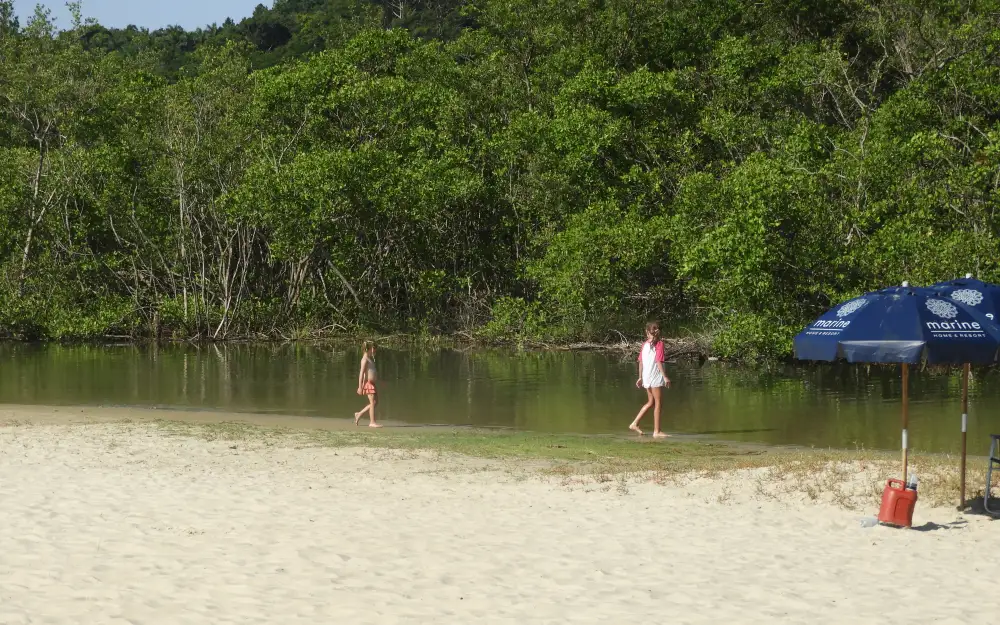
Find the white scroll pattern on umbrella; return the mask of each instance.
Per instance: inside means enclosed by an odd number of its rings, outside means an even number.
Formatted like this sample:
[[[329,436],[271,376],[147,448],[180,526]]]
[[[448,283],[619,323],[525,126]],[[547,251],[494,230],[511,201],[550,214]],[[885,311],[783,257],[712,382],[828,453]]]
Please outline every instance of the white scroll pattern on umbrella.
[[[850,315],[865,307],[868,302],[865,298],[859,298],[848,302],[841,306],[836,313],[838,317],[842,318]]]
[[[955,291],[951,295],[951,299],[970,306],[977,306],[984,301],[984,295],[979,291],[972,289],[960,289]]]
[[[944,300],[932,299],[928,299],[926,302],[926,307],[934,314],[939,317],[946,319],[953,319],[958,316],[958,309],[952,304]]]

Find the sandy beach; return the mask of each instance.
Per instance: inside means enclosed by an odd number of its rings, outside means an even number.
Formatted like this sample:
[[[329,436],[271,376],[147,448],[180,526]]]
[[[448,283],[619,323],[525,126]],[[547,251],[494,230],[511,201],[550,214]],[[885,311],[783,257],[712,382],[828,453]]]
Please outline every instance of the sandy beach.
[[[1000,525],[977,516],[919,506],[915,521],[922,531],[859,527],[860,513],[799,498],[759,498],[745,474],[654,484],[637,476],[629,484],[563,479],[508,465],[416,452],[314,447],[265,440],[229,441],[172,435],[151,423],[56,424],[43,422],[0,425],[0,624],[97,624],[570,623],[981,623],[999,608]]]

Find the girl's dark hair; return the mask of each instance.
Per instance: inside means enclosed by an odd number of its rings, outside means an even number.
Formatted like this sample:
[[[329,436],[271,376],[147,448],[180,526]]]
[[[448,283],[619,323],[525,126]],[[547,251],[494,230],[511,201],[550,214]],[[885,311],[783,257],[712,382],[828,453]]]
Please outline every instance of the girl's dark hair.
[[[369,341],[367,340],[363,342],[363,349],[365,353],[369,352],[372,349],[376,347],[376,345],[374,341]]]
[[[659,322],[655,321],[651,321],[646,324],[646,332],[653,336],[651,343],[655,345],[657,343],[661,340],[660,327]]]

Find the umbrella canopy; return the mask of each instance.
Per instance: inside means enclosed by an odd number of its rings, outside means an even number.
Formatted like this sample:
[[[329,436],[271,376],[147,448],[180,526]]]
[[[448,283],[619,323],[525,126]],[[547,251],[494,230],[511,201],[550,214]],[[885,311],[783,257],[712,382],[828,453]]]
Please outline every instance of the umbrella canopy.
[[[794,339],[795,357],[802,360],[831,361],[843,359],[849,362],[916,364],[925,361],[931,364],[991,363],[995,361],[1000,342],[1000,327],[982,313],[965,305],[962,301],[944,298],[943,293],[934,290],[902,286],[868,293],[835,307],[805,328]]]
[[[965,278],[956,279],[938,283],[928,288],[940,293],[946,299],[961,303],[968,308],[981,312],[992,321],[1000,320],[1000,285],[992,284],[973,278],[972,274],[966,274]],[[969,363],[963,366],[962,377],[961,451],[960,474],[960,488],[959,509],[964,509],[965,505],[966,482],[968,411],[968,395],[970,371]]]
[[[1000,285],[988,283],[974,278],[969,274],[964,278],[956,279],[938,283],[928,288],[939,293],[943,298],[962,304],[967,308],[981,312],[988,318],[995,321],[1000,320]]]

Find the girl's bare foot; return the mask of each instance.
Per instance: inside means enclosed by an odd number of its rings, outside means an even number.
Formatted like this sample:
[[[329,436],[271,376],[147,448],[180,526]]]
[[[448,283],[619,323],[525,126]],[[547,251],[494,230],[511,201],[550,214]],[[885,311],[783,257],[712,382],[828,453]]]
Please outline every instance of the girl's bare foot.
[[[380,424],[374,423],[370,423],[368,427],[373,428],[381,428],[384,427]]]
[[[669,438],[670,436],[671,435],[661,432],[654,432],[653,437],[656,438]]]
[[[354,420],[355,426],[359,426],[359,421],[362,414],[361,412],[358,412],[354,413]]]
[[[630,430],[635,432],[639,435],[641,436],[643,435],[643,431],[634,423],[629,426]]]

